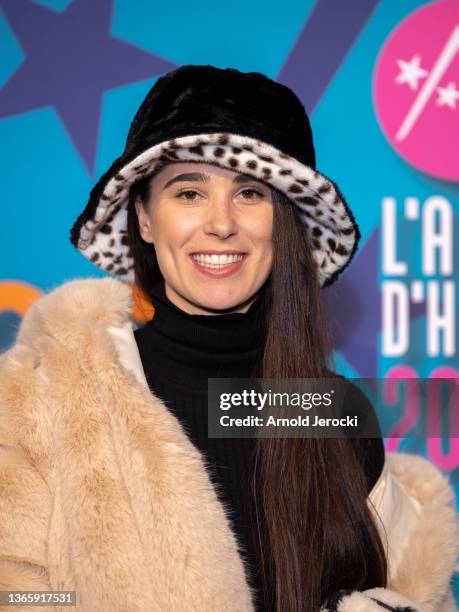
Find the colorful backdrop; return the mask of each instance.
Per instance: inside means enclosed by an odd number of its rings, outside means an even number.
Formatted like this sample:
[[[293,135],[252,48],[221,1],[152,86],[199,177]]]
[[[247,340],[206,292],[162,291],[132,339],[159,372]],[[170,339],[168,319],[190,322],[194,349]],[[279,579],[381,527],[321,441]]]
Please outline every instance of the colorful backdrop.
[[[69,245],[69,228],[86,203],[90,187],[122,149],[131,118],[151,86],[161,74],[179,65],[208,63],[248,71],[259,71],[295,89],[312,118],[319,169],[337,182],[356,215],[363,236],[353,265],[325,293],[333,321],[338,371],[351,378],[459,378],[456,319],[458,251],[454,244],[459,222],[459,0],[426,1],[414,0],[234,0],[226,2],[176,0],[172,3],[143,0],[0,0],[0,140],[3,144],[0,240],[0,351],[12,345],[22,315],[38,296],[71,278],[103,275]],[[397,437],[386,438],[386,449],[412,451],[428,457],[449,477],[459,495],[459,440],[446,433],[444,439],[409,435],[415,424],[401,410]],[[454,588],[459,602],[459,576]]]

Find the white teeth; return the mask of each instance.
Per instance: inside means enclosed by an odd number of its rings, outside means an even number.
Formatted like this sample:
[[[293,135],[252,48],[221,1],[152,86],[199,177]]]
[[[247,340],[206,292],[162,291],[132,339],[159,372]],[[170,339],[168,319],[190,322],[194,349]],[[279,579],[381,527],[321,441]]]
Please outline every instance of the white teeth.
[[[195,254],[191,256],[199,263],[204,266],[213,268],[225,266],[238,261],[242,260],[243,256],[235,254],[233,255],[220,255],[214,254],[210,255],[206,254]]]

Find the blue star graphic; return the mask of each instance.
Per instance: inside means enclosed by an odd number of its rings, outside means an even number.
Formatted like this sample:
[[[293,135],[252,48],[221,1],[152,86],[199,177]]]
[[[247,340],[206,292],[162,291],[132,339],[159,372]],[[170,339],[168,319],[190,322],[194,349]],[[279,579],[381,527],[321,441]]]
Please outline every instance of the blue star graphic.
[[[110,34],[110,28],[113,0],[75,0],[64,12],[59,13],[24,0],[3,0],[1,6],[25,53],[25,59],[0,92],[0,117],[5,117],[53,105],[89,171],[92,175],[96,156],[102,95],[107,90],[162,74],[174,68],[175,64],[120,40]]]

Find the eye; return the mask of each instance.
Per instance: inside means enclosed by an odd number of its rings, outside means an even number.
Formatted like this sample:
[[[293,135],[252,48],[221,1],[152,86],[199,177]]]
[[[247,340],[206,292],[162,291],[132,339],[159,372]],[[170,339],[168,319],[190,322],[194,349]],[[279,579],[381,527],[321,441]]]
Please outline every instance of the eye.
[[[239,193],[245,198],[243,199],[253,200],[257,199],[263,196],[262,192],[254,188],[245,188]]]
[[[176,197],[186,200],[191,201],[195,200],[197,198],[194,196],[199,196],[198,192],[192,189],[187,189],[178,193]]]

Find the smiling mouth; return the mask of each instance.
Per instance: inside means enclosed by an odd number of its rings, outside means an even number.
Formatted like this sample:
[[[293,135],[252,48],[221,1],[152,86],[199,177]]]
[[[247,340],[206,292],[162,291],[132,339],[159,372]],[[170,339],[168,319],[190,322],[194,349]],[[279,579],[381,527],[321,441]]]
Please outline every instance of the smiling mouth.
[[[223,269],[238,263],[242,261],[246,255],[245,253],[238,253],[236,254],[213,255],[201,254],[192,254],[191,256],[193,260],[201,266],[212,269]]]

